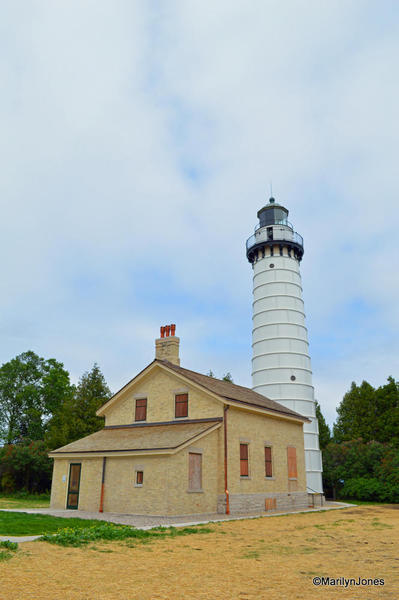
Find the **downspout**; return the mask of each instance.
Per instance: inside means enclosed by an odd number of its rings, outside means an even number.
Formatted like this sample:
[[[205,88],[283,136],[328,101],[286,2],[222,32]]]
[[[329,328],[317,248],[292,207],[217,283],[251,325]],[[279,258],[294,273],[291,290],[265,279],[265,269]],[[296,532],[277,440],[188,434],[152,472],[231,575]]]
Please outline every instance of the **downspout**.
[[[103,457],[102,477],[101,488],[100,504],[99,511],[101,513],[103,513],[104,495],[105,479],[106,461],[106,457]]]
[[[226,514],[229,515],[230,513],[229,499],[228,482],[227,461],[228,457],[227,444],[227,413],[229,406],[225,404],[224,411],[224,474],[225,486],[226,508]]]

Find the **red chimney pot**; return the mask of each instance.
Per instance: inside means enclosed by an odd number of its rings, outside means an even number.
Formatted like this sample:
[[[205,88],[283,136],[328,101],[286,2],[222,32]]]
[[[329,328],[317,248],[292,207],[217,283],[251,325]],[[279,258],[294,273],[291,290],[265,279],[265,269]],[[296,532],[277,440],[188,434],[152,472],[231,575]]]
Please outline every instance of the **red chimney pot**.
[[[171,324],[171,335],[174,336],[175,336],[176,325],[175,324]]]
[[[170,334],[170,325],[168,325],[165,327],[166,333],[167,338]]]
[[[160,329],[160,333],[162,339],[165,335],[165,327],[161,326]]]

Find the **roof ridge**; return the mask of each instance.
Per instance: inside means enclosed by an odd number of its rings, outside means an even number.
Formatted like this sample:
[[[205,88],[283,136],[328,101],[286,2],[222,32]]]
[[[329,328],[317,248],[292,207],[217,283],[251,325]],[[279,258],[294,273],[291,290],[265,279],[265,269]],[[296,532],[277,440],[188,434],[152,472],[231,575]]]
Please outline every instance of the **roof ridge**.
[[[237,402],[241,402],[250,405],[254,405],[264,409],[279,413],[283,415],[299,418],[307,422],[308,418],[301,414],[286,407],[282,404],[263,395],[249,388],[210,376],[185,368],[163,359],[155,359],[154,363],[159,363],[179,373],[212,392],[224,398]],[[235,392],[242,397],[237,397]],[[233,394],[228,393],[233,391]]]

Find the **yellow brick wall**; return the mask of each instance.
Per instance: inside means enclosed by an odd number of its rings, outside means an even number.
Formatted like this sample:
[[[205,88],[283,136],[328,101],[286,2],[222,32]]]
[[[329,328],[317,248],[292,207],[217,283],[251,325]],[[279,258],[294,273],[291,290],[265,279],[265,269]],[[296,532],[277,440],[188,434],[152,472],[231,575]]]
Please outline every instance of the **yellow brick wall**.
[[[169,460],[168,471],[167,506],[168,514],[173,515],[217,512],[217,500],[219,481],[223,466],[223,444],[223,430],[220,428],[204,437],[194,444],[173,455]],[[188,492],[189,454],[190,452],[202,453],[202,492]]]
[[[91,458],[74,460],[70,462],[82,462],[81,474],[79,496],[79,509],[89,511],[99,511],[100,505],[102,471],[103,459],[98,457],[99,458]]]
[[[168,466],[168,459],[164,456],[142,456],[138,457],[123,457],[107,458],[104,501],[104,512],[118,512],[134,514],[164,515],[166,510],[166,499],[165,495]],[[142,488],[135,486],[135,470],[141,470],[144,474],[144,480]]]
[[[306,483],[304,449],[303,426],[294,422],[279,420],[230,407],[227,413],[228,441],[228,487],[231,494],[240,494],[268,492],[306,491]],[[298,477],[297,481],[289,484],[288,477],[287,450],[288,445],[297,447],[297,459]],[[249,444],[249,478],[240,478],[240,442]],[[272,445],[273,479],[265,479],[264,445]]]
[[[107,457],[105,479],[104,512],[117,512],[148,515],[171,515],[216,512],[217,504],[217,494],[223,492],[218,487],[218,478],[222,459],[222,430],[218,429],[203,438],[196,443],[171,456]],[[98,512],[100,502],[102,467],[102,458],[64,459],[55,459],[52,489],[51,508],[65,509],[70,463],[82,463],[79,499],[79,510]],[[188,492],[188,455],[190,451],[202,453],[202,492]],[[144,483],[142,487],[135,486],[135,470],[142,470],[144,474]],[[66,475],[66,481],[62,482],[62,475]]]
[[[69,461],[66,459],[58,459],[54,460],[51,492],[50,507],[56,509],[66,509],[66,499],[68,482],[69,472]],[[63,481],[63,476],[66,480]]]
[[[105,425],[117,425],[134,423],[135,413],[135,397],[147,397],[147,422],[158,422],[175,420],[175,394],[188,392],[189,397],[188,404],[188,419],[218,417],[223,415],[223,406],[221,402],[212,399],[205,393],[186,383],[173,374],[168,373],[158,367],[122,395],[106,412]]]
[[[67,495],[67,491],[69,479],[70,463],[82,463],[81,471],[79,495],[79,509],[84,510],[90,510],[98,511],[99,508],[102,472],[102,458],[91,458],[62,459],[57,458],[54,461],[50,507],[57,509],[66,509]]]

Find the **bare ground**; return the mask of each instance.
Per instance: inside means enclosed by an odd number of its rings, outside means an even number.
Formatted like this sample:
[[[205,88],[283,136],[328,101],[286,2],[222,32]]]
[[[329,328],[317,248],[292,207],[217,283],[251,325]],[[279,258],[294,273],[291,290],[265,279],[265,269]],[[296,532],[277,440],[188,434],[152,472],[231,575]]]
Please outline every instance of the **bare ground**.
[[[342,599],[399,599],[399,511],[393,507],[363,506],[343,510],[211,524],[212,533],[157,540],[144,544],[125,542],[98,543],[88,548],[65,548],[41,542],[25,543],[12,560],[0,563],[0,600],[9,600],[264,600],[333,598]],[[386,585],[375,587],[315,587],[312,582],[314,576],[357,578],[383,578]]]

